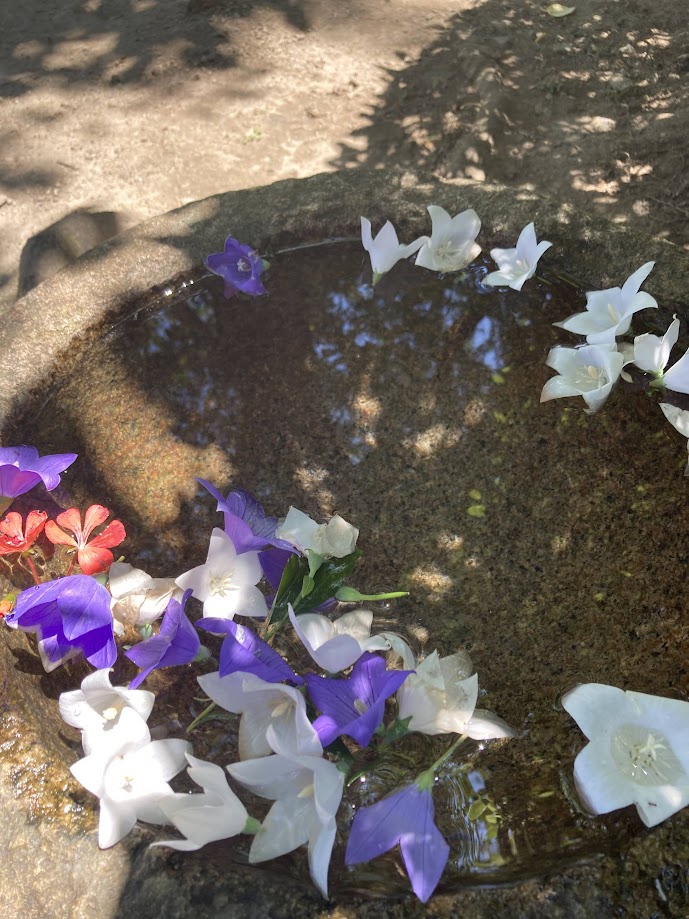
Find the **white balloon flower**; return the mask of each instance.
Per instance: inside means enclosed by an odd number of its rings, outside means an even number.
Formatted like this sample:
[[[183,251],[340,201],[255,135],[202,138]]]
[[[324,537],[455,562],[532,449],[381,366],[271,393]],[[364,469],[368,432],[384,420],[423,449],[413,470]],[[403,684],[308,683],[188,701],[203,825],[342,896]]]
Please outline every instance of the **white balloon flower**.
[[[508,286],[515,290],[520,291],[524,283],[535,274],[537,264],[541,256],[553,244],[547,241],[537,242],[534,224],[530,223],[521,231],[515,248],[509,249],[495,248],[491,250],[490,255],[498,265],[499,271],[488,274],[484,279],[483,283],[490,286]]]
[[[625,334],[629,329],[633,315],[640,310],[650,308],[657,308],[658,304],[650,294],[638,290],[655,265],[652,261],[646,263],[629,277],[621,288],[617,287],[600,291],[591,291],[587,293],[586,310],[569,317],[565,320],[554,325],[580,335],[586,336],[587,342],[592,345],[614,343],[616,337]]]
[[[400,260],[417,252],[426,241],[428,237],[420,237],[408,245],[400,244],[393,224],[388,220],[374,239],[372,235],[371,222],[366,218],[361,216],[361,232],[363,248],[369,253],[373,272],[373,285]]]
[[[588,345],[578,348],[558,346],[552,348],[546,361],[546,365],[557,371],[559,375],[548,380],[544,386],[540,398],[541,402],[569,396],[582,396],[586,403],[590,413],[597,411],[605,402],[622,371],[624,358],[612,343],[608,345]]]
[[[426,239],[418,253],[414,264],[418,266],[442,272],[451,272],[463,269],[479,255],[481,248],[475,241],[481,227],[481,222],[474,209],[468,209],[451,218],[448,212],[441,207],[430,205],[427,207],[432,223],[432,231],[430,239]]]
[[[256,585],[262,577],[262,573],[257,551],[249,551],[238,555],[234,544],[229,535],[219,528],[213,528],[206,563],[183,574],[176,579],[176,584],[184,590],[192,589],[192,595],[204,603],[204,617],[219,618],[232,620],[236,614],[264,619],[269,614],[265,598]]]
[[[365,651],[385,650],[390,647],[389,642],[381,635],[371,636],[370,632],[373,619],[373,612],[363,609],[355,610],[345,614],[333,621],[324,616],[309,613],[296,616],[290,603],[288,610],[290,620],[302,643],[314,661],[324,670],[330,673],[335,673],[345,670],[357,661]]]
[[[344,773],[331,762],[321,757],[309,756],[297,756],[283,749],[269,727],[268,740],[277,754],[261,759],[249,760],[227,766],[230,775],[254,793],[275,801],[253,841],[249,855],[249,862],[253,864],[278,857],[304,844],[308,844],[310,873],[315,884],[326,898],[328,889],[327,874],[336,832],[335,816],[341,800],[344,783]]]
[[[59,709],[63,721],[82,731],[82,747],[86,755],[97,752],[101,753],[117,749],[121,742],[121,735],[115,730],[119,724],[121,715],[125,708],[132,710],[145,722],[148,718],[154,705],[155,697],[153,693],[145,690],[131,690],[121,686],[112,687],[110,680],[111,668],[96,671],[85,677],[79,690],[62,693],[59,698]]]
[[[577,723],[590,742],[577,754],[574,766],[574,778],[580,796],[586,808],[593,814],[602,814],[634,804],[644,825],[653,827],[689,804],[689,702],[629,691],[602,684],[590,683],[579,685],[564,696],[561,704]]]
[[[276,529],[275,536],[290,543],[302,552],[310,552],[323,557],[343,558],[354,551],[359,534],[359,530],[339,515],[335,515],[325,524],[318,524],[302,511],[290,506],[287,516]]]
[[[175,583],[174,578],[153,578],[145,572],[126,563],[114,562],[110,567],[108,574],[108,587],[112,596],[111,609],[115,623],[115,631],[119,634],[123,634],[125,625],[145,625],[154,622],[164,614],[171,599],[182,600],[183,592]]]

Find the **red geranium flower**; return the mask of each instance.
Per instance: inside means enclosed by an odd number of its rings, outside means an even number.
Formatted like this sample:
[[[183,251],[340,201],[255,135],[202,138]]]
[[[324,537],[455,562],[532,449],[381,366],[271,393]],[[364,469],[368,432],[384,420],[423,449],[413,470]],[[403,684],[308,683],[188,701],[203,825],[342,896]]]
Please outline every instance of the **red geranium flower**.
[[[93,505],[85,511],[83,528],[78,508],[71,508],[59,515],[55,521],[48,521],[45,526],[45,534],[53,544],[70,546],[77,549],[77,561],[83,573],[89,575],[106,570],[113,561],[113,553],[107,548],[119,545],[126,537],[125,529],[120,520],[112,520],[106,528],[89,542],[89,536],[94,529],[104,523],[111,511],[100,505]],[[70,531],[73,536],[66,533],[60,527]]]
[[[4,519],[0,521],[0,556],[16,553],[21,553],[29,549],[43,530],[48,515],[42,511],[33,510],[28,513],[25,526],[23,527],[22,515],[16,512],[9,512]]]

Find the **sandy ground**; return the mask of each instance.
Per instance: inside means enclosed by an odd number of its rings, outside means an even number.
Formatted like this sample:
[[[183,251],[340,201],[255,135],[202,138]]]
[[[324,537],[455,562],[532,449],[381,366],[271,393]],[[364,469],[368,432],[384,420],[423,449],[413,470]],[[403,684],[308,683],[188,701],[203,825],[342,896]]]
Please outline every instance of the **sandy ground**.
[[[343,168],[414,165],[439,175],[503,182],[600,212],[689,248],[689,185],[684,156],[689,127],[689,18],[683,4],[672,0],[571,0],[576,12],[559,19],[545,13],[546,2],[491,0],[25,0],[14,5],[5,0],[0,41],[0,309],[16,298],[21,254],[29,238],[74,212],[109,213],[87,223],[74,218],[23,256],[21,290],[119,228],[213,193]]]

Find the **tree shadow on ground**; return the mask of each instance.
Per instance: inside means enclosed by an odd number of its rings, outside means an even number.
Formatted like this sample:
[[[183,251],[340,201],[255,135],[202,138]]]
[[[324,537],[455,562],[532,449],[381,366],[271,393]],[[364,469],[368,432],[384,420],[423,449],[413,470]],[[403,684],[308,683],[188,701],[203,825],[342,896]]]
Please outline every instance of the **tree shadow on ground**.
[[[547,17],[540,2],[507,3],[489,0],[456,14],[434,42],[402,70],[389,70],[390,84],[368,117],[369,123],[344,144],[332,165],[338,168],[399,165],[426,169],[442,177],[460,177],[508,184],[604,212],[617,222],[650,217],[649,231],[685,244],[689,239],[685,226],[689,210],[689,180],[685,166],[686,111],[689,100],[689,31],[683,11],[667,7],[659,24],[655,4],[642,0],[604,6],[585,0],[577,5],[576,14],[559,20]]]

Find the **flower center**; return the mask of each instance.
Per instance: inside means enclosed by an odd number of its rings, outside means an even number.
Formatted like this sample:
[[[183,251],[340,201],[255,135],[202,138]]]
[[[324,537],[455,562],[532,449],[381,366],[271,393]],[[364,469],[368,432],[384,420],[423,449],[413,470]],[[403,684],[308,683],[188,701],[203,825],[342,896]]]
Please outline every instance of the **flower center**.
[[[616,765],[624,775],[640,785],[652,786],[674,783],[683,773],[683,767],[672,750],[664,735],[658,732],[653,733],[639,725],[628,724],[623,726],[616,731],[611,740],[611,753]]]
[[[368,709],[368,707],[364,701],[360,699],[356,699],[354,702],[354,707],[357,712],[361,715],[365,713]]]
[[[620,319],[619,314],[610,302],[607,307],[609,314],[615,324],[619,323]]]
[[[286,699],[276,705],[271,712],[271,718],[276,719],[282,717],[293,707],[294,703],[290,699]]]
[[[248,260],[244,258],[239,258],[237,261],[237,267],[238,271],[247,273],[251,273],[251,266]]]
[[[232,584],[232,578],[234,574],[234,570],[231,570],[229,573],[221,577],[215,577],[210,579],[210,587],[211,595],[219,595],[225,597],[229,591],[238,589],[238,586]]]
[[[121,711],[124,706],[123,702],[111,706],[102,711],[102,717],[107,721],[113,721],[117,718]]]
[[[312,783],[307,785],[298,793],[297,797],[301,799],[309,798],[313,797],[315,793],[314,784]]]

